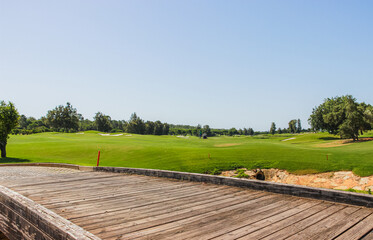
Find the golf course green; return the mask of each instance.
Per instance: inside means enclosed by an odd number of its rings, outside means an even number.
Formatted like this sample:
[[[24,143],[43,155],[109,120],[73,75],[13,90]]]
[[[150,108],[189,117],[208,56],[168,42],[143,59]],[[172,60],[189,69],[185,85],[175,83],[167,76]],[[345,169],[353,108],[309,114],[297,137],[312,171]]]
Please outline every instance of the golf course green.
[[[60,163],[67,163],[92,166],[96,165],[98,151],[101,151],[100,166],[109,166],[160,169],[200,173],[209,173],[219,170],[227,170],[245,167],[249,169],[256,168],[272,168],[285,169],[296,174],[302,174],[344,170],[350,170],[361,176],[368,176],[373,175],[373,141],[369,141],[369,137],[373,137],[373,132],[365,133],[365,141],[353,142],[340,139],[336,136],[325,133],[317,133],[245,136],[225,137],[212,137],[205,139],[188,136],[164,136],[125,134],[104,134],[94,131],[88,131],[83,133],[44,133],[28,135],[11,135],[7,147],[8,158],[1,159],[1,163],[51,162]]]

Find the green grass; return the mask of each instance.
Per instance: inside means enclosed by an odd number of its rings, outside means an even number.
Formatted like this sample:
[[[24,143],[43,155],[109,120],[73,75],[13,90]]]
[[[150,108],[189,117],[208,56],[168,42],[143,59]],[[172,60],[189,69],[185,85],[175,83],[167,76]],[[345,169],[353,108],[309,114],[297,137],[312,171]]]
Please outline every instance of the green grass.
[[[174,136],[153,136],[149,135],[115,136],[99,136],[98,132],[90,131],[84,134],[66,133],[46,133],[23,136],[18,135],[10,137],[7,148],[8,158],[0,160],[3,163],[40,162],[51,162],[76,164],[92,166],[96,164],[98,149],[101,153],[100,166],[115,166],[160,169],[202,173],[241,168],[274,168],[285,169],[293,173],[300,174],[344,170],[350,170],[361,176],[373,175],[373,141],[361,142],[350,144],[340,144],[334,147],[324,147],[338,143],[339,139],[335,136],[324,133],[296,135],[266,135],[251,137],[244,136],[238,137],[212,137],[206,140],[195,137],[181,138]],[[287,141],[280,141],[294,136],[295,139]],[[373,136],[372,132],[365,135],[369,137]]]
[[[342,191],[345,191],[359,193],[370,194],[371,196],[372,192],[370,191],[357,190],[350,188]]]

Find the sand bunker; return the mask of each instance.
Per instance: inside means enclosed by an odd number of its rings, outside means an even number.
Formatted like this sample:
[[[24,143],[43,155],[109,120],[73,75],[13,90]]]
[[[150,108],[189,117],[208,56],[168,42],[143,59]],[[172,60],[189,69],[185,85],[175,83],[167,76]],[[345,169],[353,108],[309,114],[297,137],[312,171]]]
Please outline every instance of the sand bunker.
[[[355,141],[354,141],[351,139],[338,140],[326,143],[315,145],[318,147],[326,148],[333,147],[337,147],[350,145],[354,143],[364,142],[368,141],[372,141],[373,139],[373,138],[360,138],[359,140]]]
[[[297,138],[293,137],[291,138],[290,138],[282,140],[283,141],[287,141],[292,140]]]
[[[227,143],[225,144],[221,144],[213,145],[216,147],[227,147],[240,145],[243,143]]]
[[[99,133],[99,135],[104,136],[111,136],[118,137],[116,136],[121,136],[124,134],[115,134],[113,135],[109,134],[105,134]],[[128,135],[127,134],[127,136],[128,136]]]
[[[180,135],[176,137],[181,138],[188,139],[189,137],[190,136],[186,136]]]
[[[345,146],[352,144],[353,143],[349,140],[339,140],[335,141],[327,143],[320,144],[316,145],[317,147],[326,148],[336,147]]]

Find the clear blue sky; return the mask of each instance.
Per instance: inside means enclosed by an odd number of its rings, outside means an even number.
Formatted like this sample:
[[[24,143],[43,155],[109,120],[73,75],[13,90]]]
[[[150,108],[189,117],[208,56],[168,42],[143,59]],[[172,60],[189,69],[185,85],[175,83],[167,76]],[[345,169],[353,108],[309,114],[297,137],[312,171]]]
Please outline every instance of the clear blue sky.
[[[71,102],[85,118],[92,119],[96,112],[101,111],[115,119],[129,119],[131,113],[135,112],[145,120],[159,120],[170,123],[195,125],[208,123],[212,128],[251,127],[255,130],[269,130],[272,120],[279,128],[287,127],[288,120],[301,118],[304,127],[313,108],[321,103],[325,98],[351,93],[357,100],[373,104],[373,1],[343,1],[339,0],[287,1],[247,0],[243,1],[193,0],[183,1],[143,0],[123,1],[67,1],[14,1],[0,0],[0,99],[14,102],[22,114],[39,118],[58,105]]]

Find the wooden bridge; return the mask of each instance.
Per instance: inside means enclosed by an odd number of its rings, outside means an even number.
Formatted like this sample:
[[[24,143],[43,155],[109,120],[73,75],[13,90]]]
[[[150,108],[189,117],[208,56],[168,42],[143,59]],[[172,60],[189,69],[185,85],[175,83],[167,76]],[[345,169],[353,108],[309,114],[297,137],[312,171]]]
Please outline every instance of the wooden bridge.
[[[70,173],[0,179],[0,230],[10,239],[277,239],[373,239],[373,208],[262,191],[245,188],[207,183],[122,173],[87,171],[75,171]],[[373,197],[363,201],[369,203]],[[27,167],[32,170],[38,167]]]

